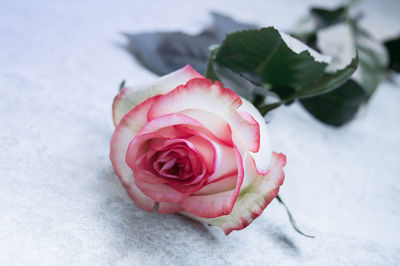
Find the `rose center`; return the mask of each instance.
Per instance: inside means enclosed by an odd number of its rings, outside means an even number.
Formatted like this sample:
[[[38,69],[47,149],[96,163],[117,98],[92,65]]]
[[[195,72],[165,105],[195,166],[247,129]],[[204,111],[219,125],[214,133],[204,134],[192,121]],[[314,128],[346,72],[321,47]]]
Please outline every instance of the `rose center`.
[[[200,161],[196,154],[195,154],[186,147],[180,145],[177,147],[175,147],[170,150],[167,148],[164,149],[155,153],[152,159],[153,171],[161,177],[169,179],[177,179],[182,181],[187,180],[193,177],[200,169],[196,169],[196,161]]]

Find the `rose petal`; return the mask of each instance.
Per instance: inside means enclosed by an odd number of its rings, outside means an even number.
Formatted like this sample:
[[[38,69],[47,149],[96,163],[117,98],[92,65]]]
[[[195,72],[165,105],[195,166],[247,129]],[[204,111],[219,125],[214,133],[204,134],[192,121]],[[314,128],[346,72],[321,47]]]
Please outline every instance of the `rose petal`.
[[[179,86],[170,92],[155,99],[153,104],[148,113],[148,119],[150,120],[163,115],[184,112],[190,109],[198,109],[207,111],[218,115],[227,122],[239,137],[242,143],[249,150],[257,152],[260,144],[259,139],[260,135],[258,124],[250,122],[240,114],[237,110],[242,104],[241,98],[231,90],[223,87],[221,83],[217,81],[214,83],[208,79],[200,78],[195,78],[188,81],[185,85]]]
[[[183,200],[187,195],[176,190],[165,184],[152,184],[144,182],[143,181],[139,179],[135,179],[135,182],[140,191],[144,194],[150,198],[155,201],[164,202],[179,202]]]
[[[238,169],[236,179],[236,185],[235,189],[214,194],[210,195],[192,195],[185,198],[179,203],[185,211],[199,217],[209,218],[213,218],[217,217],[231,213],[237,198],[243,181],[244,175],[243,163],[241,154],[234,145]]]
[[[238,109],[242,112],[248,112],[252,117],[259,124],[260,134],[260,147],[257,153],[250,152],[250,153],[254,160],[257,168],[258,173],[261,175],[265,175],[268,171],[270,165],[270,161],[272,156],[271,146],[270,146],[268,130],[264,119],[258,110],[251,103],[244,99],[243,100],[243,105]]]
[[[188,65],[176,71],[162,77],[150,84],[140,86],[124,88],[114,99],[112,110],[113,110],[113,116],[114,124],[118,125],[123,116],[136,106],[147,99],[156,95],[168,93],[170,91],[174,89],[178,86],[185,83],[189,80],[193,78],[201,78],[202,76],[194,70]]]
[[[139,190],[136,187],[132,171],[125,161],[125,157],[127,150],[129,144],[136,134],[137,134],[147,121],[146,115],[153,99],[150,99],[137,106],[127,114],[115,130],[111,140],[110,149],[110,158],[115,171],[124,187],[126,188],[128,194],[136,204],[136,205],[144,210],[149,211],[153,209],[155,202],[146,196]],[[135,121],[135,123],[131,125],[130,121]]]
[[[186,115],[198,121],[203,125],[216,136],[217,136],[218,140],[227,145],[232,147],[232,143],[231,130],[229,126],[226,121],[219,116],[214,113],[205,110],[195,109],[187,109],[179,112]]]
[[[142,193],[133,182],[131,185],[126,187],[127,194],[129,195],[129,196],[137,206],[143,210],[150,212],[153,211],[154,205],[155,205],[155,201],[154,201]]]
[[[195,135],[188,138],[187,139],[188,142],[192,143],[192,144],[195,148],[195,150],[199,152],[199,154],[205,165],[208,173],[213,173],[214,171],[214,161],[216,156],[217,150],[217,144],[213,143],[211,140],[204,136],[202,137],[198,136],[200,135]]]
[[[210,140],[213,144],[215,151],[216,156],[214,158],[214,165],[213,174],[208,177],[207,184],[212,183],[227,177],[229,177],[237,173],[237,161],[235,151],[235,149],[230,146],[225,145],[221,143],[216,143]],[[192,133],[193,135],[200,136],[207,138],[203,133],[195,129],[184,126],[177,126],[180,130]],[[231,132],[229,125],[228,127],[228,132]]]
[[[234,173],[234,175],[229,175],[216,181],[217,182],[210,183],[203,187],[202,189],[192,195],[210,195],[235,189],[237,182],[237,173]]]
[[[158,212],[161,213],[173,213],[182,211],[183,209],[178,203],[166,202],[161,202],[159,203]]]
[[[220,227],[225,233],[227,235],[234,230],[240,230],[244,228],[260,215],[266,207],[275,197],[278,194],[280,185],[282,185],[284,178],[283,168],[286,163],[286,157],[282,154],[273,153],[270,168],[267,175],[262,176],[257,173],[253,160],[247,156],[246,161],[246,179],[248,175],[257,176],[253,184],[240,192],[239,196],[230,214],[224,216],[208,219],[199,217],[187,212],[182,212],[182,214],[199,221]]]
[[[193,135],[197,135],[207,140],[208,135],[214,138],[218,138],[200,123],[196,120],[183,114],[175,113],[177,114],[171,114],[158,117],[148,122],[136,136],[134,140],[128,146],[132,146],[142,138],[148,134],[156,134],[152,132],[157,132],[161,129],[173,126],[179,131],[184,131],[186,132],[181,134],[191,133]],[[127,155],[127,160],[130,161],[130,158],[137,158],[138,150],[134,148],[132,148],[132,157]],[[213,150],[212,153],[217,147],[225,145],[220,145],[210,140],[210,146]],[[204,162],[210,163],[209,155],[211,151],[211,148],[208,153],[204,155]],[[229,167],[232,164],[228,163],[223,166]],[[200,152],[202,152],[203,148],[201,148]],[[213,166],[215,163],[213,161]]]

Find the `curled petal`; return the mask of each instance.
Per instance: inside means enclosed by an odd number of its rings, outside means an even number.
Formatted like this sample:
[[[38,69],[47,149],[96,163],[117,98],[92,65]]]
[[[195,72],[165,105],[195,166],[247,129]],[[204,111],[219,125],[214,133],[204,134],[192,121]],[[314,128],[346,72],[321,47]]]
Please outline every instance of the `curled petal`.
[[[243,103],[239,110],[242,112],[246,112],[251,115],[252,119],[255,119],[259,126],[260,134],[260,149],[256,152],[249,152],[254,160],[257,170],[260,175],[265,175],[268,171],[270,165],[270,161],[272,156],[272,152],[269,140],[269,136],[267,126],[264,119],[258,110],[251,103],[244,99],[243,98]]]

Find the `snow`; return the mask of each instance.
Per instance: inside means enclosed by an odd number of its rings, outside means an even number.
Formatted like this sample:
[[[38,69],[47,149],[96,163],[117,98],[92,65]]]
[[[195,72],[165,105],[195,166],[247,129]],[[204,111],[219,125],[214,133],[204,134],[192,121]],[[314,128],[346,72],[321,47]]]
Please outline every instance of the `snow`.
[[[0,19],[0,265],[307,265],[394,265],[400,262],[400,186],[398,168],[400,164],[400,86],[387,82],[380,86],[370,102],[354,122],[340,129],[328,127],[315,120],[296,104],[281,108],[267,116],[273,150],[287,154],[286,178],[280,194],[292,211],[300,227],[317,238],[307,239],[293,231],[284,210],[275,199],[264,214],[245,230],[231,233],[227,238],[219,228],[205,226],[179,215],[161,215],[143,212],[132,203],[114,173],[109,158],[109,141],[113,131],[111,103],[123,78],[131,85],[148,82],[156,77],[143,68],[122,48],[127,42],[121,32],[180,30],[196,33],[209,22],[208,11],[217,10],[241,20],[288,30],[312,3],[321,4],[325,1],[150,1],[33,1],[1,1]],[[394,34],[387,28],[399,30],[400,26],[396,13],[400,6],[395,0],[379,3],[371,1],[361,2],[359,8],[366,11],[365,23],[380,36]]]

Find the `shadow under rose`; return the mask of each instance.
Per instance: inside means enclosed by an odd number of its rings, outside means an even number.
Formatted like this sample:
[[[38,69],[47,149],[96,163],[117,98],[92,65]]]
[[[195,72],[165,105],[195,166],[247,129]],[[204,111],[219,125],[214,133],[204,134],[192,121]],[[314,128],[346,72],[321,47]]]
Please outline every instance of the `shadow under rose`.
[[[262,225],[262,231],[265,231],[268,237],[268,238],[272,239],[275,243],[281,247],[283,251],[293,256],[297,256],[301,255],[301,253],[299,249],[294,240],[287,235],[287,233],[282,230],[282,227],[278,225],[274,222],[269,219],[264,219],[265,222]],[[299,237],[304,237],[300,235],[299,235]]]
[[[110,233],[112,237],[109,241],[113,242],[112,246],[117,247],[125,253],[132,249],[140,249],[142,252],[152,254],[156,248],[161,255],[164,254],[170,256],[174,253],[173,249],[175,245],[183,244],[188,239],[194,239],[212,242],[216,241],[215,233],[217,233],[218,228],[212,228],[178,214],[162,214],[146,212],[136,207],[127,194],[113,170],[111,165],[102,170],[98,181],[100,185],[95,187],[102,195],[102,201],[98,203],[98,208],[95,215],[100,219],[105,231]]]

